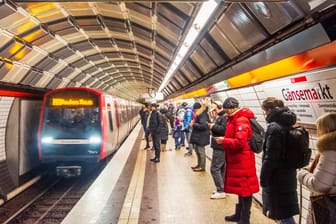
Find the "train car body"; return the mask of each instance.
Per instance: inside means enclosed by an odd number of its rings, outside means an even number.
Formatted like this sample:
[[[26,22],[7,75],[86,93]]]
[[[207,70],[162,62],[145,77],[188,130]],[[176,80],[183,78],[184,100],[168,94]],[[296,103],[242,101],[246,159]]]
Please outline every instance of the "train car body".
[[[80,172],[78,168],[83,164],[92,163],[96,163],[103,160],[114,152],[119,146],[134,126],[138,118],[137,113],[132,113],[133,108],[138,108],[138,103],[127,101],[93,89],[76,87],[70,87],[49,91],[44,97],[41,110],[38,136],[39,150],[39,158],[42,163],[55,164],[58,168],[58,173],[63,169],[72,170],[68,167],[73,167],[76,173]]]

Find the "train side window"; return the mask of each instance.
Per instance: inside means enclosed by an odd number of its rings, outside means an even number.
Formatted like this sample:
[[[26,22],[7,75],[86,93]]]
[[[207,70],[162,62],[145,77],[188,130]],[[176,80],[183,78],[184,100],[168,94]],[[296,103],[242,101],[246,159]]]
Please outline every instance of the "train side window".
[[[108,117],[110,130],[113,131],[113,122],[111,109],[111,105],[109,104],[107,104]]]

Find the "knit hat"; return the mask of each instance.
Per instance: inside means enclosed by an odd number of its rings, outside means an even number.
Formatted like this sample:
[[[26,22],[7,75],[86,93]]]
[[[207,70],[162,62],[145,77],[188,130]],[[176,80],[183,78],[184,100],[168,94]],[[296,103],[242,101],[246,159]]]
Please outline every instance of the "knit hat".
[[[201,108],[201,104],[197,102],[195,104],[194,102],[193,109],[200,109]]]
[[[228,109],[238,108],[239,107],[239,103],[237,99],[233,97],[228,97],[223,103],[223,108]]]

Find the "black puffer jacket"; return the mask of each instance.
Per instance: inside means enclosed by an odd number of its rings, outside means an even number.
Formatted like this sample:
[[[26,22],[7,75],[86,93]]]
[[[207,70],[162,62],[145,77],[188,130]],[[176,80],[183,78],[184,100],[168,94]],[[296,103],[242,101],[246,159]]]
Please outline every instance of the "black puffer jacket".
[[[296,173],[296,169],[292,168],[286,168],[281,165],[284,163],[282,159],[285,148],[285,136],[288,128],[296,123],[296,115],[287,108],[276,108],[266,117],[266,121],[269,123],[265,135],[265,140],[263,148],[262,165],[260,176],[260,183],[262,187],[263,213],[267,216],[273,219],[283,219],[295,215],[299,213],[298,199],[296,187],[297,187]]]
[[[214,149],[220,150],[224,150],[224,148],[222,144],[217,144],[214,137],[224,137],[226,128],[227,118],[224,110],[223,110],[218,113],[216,118],[215,123],[211,129],[212,134],[211,143],[211,147]]]
[[[209,144],[210,142],[210,131],[208,127],[209,118],[207,106],[203,105],[202,106],[197,112],[196,117],[192,130],[190,141],[191,144],[195,144],[201,146],[205,146]]]

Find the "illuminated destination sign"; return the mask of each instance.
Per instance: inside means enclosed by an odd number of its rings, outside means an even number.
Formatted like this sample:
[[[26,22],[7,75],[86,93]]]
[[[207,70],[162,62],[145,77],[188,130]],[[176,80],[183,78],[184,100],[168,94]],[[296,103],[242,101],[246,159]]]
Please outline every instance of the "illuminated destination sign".
[[[51,101],[51,106],[92,106],[93,104],[93,100],[91,99],[72,99],[56,98],[52,98]]]

